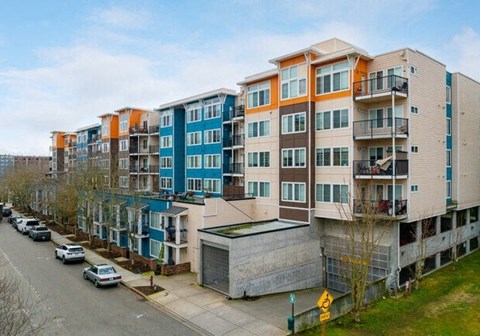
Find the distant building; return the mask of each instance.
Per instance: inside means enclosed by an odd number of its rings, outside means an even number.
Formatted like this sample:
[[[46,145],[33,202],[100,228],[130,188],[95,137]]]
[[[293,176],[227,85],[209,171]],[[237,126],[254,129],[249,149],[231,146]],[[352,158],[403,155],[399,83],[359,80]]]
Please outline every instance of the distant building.
[[[14,170],[19,169],[23,167],[37,167],[41,171],[47,173],[49,169],[49,156],[28,156],[18,155],[0,154],[0,176],[10,170]]]

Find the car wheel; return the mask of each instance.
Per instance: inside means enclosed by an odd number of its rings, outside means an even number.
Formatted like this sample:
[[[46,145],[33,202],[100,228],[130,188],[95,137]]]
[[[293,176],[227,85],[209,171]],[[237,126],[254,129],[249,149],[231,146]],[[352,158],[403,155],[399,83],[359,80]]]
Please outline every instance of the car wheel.
[[[57,251],[55,251],[55,259],[58,259]]]
[[[83,272],[83,278],[86,280],[88,280],[88,276],[87,276],[86,272]]]
[[[95,287],[97,287],[97,289],[100,285],[98,281],[96,280],[94,280]]]
[[[62,263],[65,264],[66,264],[66,261],[65,256],[62,256]]]

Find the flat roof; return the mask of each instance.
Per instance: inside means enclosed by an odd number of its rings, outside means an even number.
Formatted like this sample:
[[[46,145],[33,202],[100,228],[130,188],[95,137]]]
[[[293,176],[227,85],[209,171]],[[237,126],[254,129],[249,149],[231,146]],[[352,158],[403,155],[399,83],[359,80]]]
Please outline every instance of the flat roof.
[[[255,222],[231,225],[211,228],[205,229],[200,229],[199,231],[213,234],[231,238],[234,238],[259,234],[264,233],[284,230],[308,226],[308,224],[300,224],[283,221],[275,220],[274,221],[262,222]]]
[[[189,97],[178,100],[168,103],[162,104],[158,106],[157,110],[160,110],[186,104],[190,102],[198,101],[198,100],[210,97],[217,95],[224,94],[229,95],[238,96],[237,92],[233,90],[224,88],[214,90]]]

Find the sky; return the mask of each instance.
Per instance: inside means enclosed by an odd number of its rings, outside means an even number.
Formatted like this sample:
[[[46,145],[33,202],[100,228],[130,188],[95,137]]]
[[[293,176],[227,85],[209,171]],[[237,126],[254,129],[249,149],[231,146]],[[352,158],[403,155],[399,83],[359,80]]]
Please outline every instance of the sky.
[[[237,83],[247,76],[274,68],[268,60],[334,37],[342,39],[364,49],[372,56],[407,47],[420,50],[447,66],[447,71],[460,72],[480,82],[480,1],[424,0],[407,1],[355,0],[244,0],[240,1],[124,0],[0,0],[0,147],[0,154],[31,155],[49,155],[50,131],[70,131],[99,122],[98,116],[127,106],[148,109],[153,109],[162,104],[220,88],[239,90]]]

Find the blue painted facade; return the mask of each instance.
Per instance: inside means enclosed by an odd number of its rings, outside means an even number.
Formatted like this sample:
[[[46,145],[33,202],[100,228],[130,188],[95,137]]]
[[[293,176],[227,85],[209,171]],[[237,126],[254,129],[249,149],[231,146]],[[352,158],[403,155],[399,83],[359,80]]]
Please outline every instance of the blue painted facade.
[[[90,144],[94,141],[94,138],[100,135],[101,125],[96,125],[89,128],[81,129],[76,132],[77,138],[77,162],[82,163],[86,163],[91,155],[91,153],[89,153],[88,146]]]
[[[452,101],[451,103],[452,95],[452,89],[451,91],[452,83],[452,77],[451,73],[447,72],[446,75],[446,87],[450,89],[450,101],[448,101],[448,96],[446,103],[446,112],[447,124],[449,121],[451,126],[449,135],[446,131],[446,151],[450,150],[451,155],[450,156],[453,161],[454,154],[453,156],[452,135],[451,133],[453,128],[452,107]],[[446,182],[450,181],[450,185],[451,187],[452,175],[452,165],[446,167]],[[447,202],[452,200],[452,196],[450,191],[450,197],[446,197]]]

